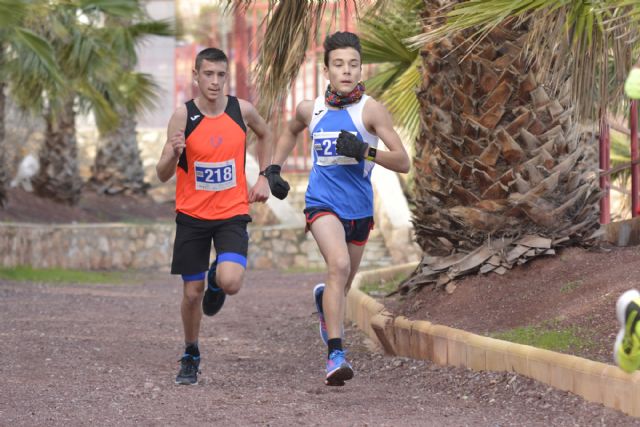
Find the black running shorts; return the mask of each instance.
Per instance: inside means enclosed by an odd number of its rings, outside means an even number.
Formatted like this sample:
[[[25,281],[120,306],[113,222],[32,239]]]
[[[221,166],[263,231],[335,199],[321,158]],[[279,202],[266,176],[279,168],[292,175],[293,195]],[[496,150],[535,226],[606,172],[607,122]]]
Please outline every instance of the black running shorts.
[[[370,232],[374,226],[374,222],[373,217],[367,217],[350,220],[339,217],[334,211],[329,208],[319,207],[313,207],[304,209],[307,226],[307,230],[309,230],[312,223],[318,218],[325,215],[332,215],[340,220],[344,228],[346,242],[356,245],[361,246],[365,245],[368,239]]]
[[[248,239],[247,224],[252,221],[250,215],[239,215],[225,220],[201,220],[179,212],[176,217],[177,226],[172,258],[171,274],[192,275],[209,270],[209,261],[212,240],[217,254],[228,253],[237,254],[246,259],[248,247]]]

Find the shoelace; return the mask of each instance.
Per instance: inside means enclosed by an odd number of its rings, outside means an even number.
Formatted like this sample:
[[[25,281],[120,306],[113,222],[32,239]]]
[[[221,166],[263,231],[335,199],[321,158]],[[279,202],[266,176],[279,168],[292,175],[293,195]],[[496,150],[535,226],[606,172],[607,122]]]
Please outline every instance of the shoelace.
[[[193,371],[197,371],[196,360],[191,356],[183,356],[179,361],[181,364],[181,371],[185,373],[185,374],[189,374],[193,372]]]
[[[337,358],[340,357],[344,358],[346,354],[346,351],[344,350],[334,350],[330,353],[329,358],[329,359],[333,361]]]

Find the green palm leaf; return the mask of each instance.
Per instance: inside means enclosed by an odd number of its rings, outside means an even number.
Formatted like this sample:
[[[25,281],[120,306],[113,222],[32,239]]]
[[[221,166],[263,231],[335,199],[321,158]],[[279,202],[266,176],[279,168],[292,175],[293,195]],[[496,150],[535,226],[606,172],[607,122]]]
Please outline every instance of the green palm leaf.
[[[118,115],[117,115],[108,99],[93,85],[85,81],[80,81],[75,88],[76,91],[82,100],[82,109],[86,111],[90,110],[94,113],[96,124],[100,132],[106,132],[114,127],[118,125]]]
[[[402,74],[403,69],[400,68],[391,64],[381,64],[375,75],[366,80],[365,84],[367,92],[368,92],[375,96],[382,94],[386,88]]]
[[[86,12],[100,12],[112,16],[129,17],[140,12],[141,6],[140,2],[136,0],[76,0],[78,8]]]
[[[619,98],[623,77],[631,66],[633,48],[639,37],[640,18],[638,2],[633,0],[470,0],[459,3],[437,15],[427,23],[428,30],[423,34],[408,39],[411,45],[417,47],[437,41],[453,33],[465,32],[468,42],[463,48],[468,49],[484,37],[499,24],[508,19],[529,19],[532,25],[528,41],[529,58],[538,62],[539,75],[541,79],[556,87],[568,78],[572,77],[572,99],[576,106],[575,113],[578,118],[596,119],[601,111],[605,111],[610,104]],[[609,55],[611,55],[617,85],[613,91],[608,89],[611,81]],[[447,21],[443,26],[438,23]]]
[[[30,53],[32,61],[37,62],[34,66],[41,67],[46,70],[52,80],[61,84],[62,80],[57,67],[56,62],[51,45],[47,41],[30,30],[25,28],[16,28],[14,31],[14,43],[21,46],[17,48],[24,53]]]
[[[362,47],[363,62],[376,64],[380,64],[380,71],[365,82],[368,92],[375,96],[379,96],[381,100],[387,107],[393,116],[397,124],[405,129],[410,139],[415,139],[419,130],[419,105],[415,92],[421,80],[419,53],[417,49],[407,46],[403,40],[421,32],[421,25],[415,18],[420,12],[423,5],[422,1],[412,0],[402,0],[369,12],[361,22],[359,27]]]
[[[630,144],[629,137],[621,132],[610,130],[610,154],[611,168],[627,164],[631,161],[630,152]],[[626,168],[618,172],[611,175],[611,180],[620,179],[625,182],[627,181],[631,174],[630,168]]]
[[[137,54],[136,47],[144,43],[145,39],[149,36],[171,36],[175,34],[171,22],[166,20],[146,20],[142,21],[127,22],[122,25],[114,25],[105,29],[105,37],[110,39],[110,43],[115,54],[123,58],[126,63],[133,65],[137,64]]]
[[[109,95],[117,105],[123,106],[129,114],[134,114],[148,111],[157,105],[159,98],[160,88],[151,75],[149,74],[137,72],[124,72],[119,77],[115,89],[110,91]]]
[[[287,92],[282,88],[288,88],[295,79],[305,59],[305,54],[311,38],[316,36],[327,6],[335,19],[341,9],[352,3],[356,8],[359,2],[355,0],[343,0],[339,2],[327,0],[282,0],[277,2],[269,0],[265,34],[260,50],[255,76],[256,91],[259,95],[258,108],[265,117],[270,117],[274,106],[279,104],[286,96]],[[226,3],[234,8],[247,8],[254,0],[230,0]]]
[[[22,22],[26,14],[27,8],[26,2],[22,0],[23,1],[0,0],[0,26],[1,30],[0,31],[10,29],[14,27],[19,23]]]
[[[383,94],[381,99],[391,113],[398,124],[406,129],[409,138],[413,141],[419,132],[420,121],[419,120],[420,106],[416,95],[416,91],[422,79],[420,68],[420,63],[421,59],[417,57],[411,66],[406,69],[403,74],[394,81]]]

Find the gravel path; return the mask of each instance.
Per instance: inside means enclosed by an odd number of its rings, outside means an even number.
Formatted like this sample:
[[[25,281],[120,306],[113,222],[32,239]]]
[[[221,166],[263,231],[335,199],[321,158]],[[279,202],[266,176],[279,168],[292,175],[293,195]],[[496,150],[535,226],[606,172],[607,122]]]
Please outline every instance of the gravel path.
[[[0,281],[0,426],[111,425],[162,426],[181,425],[338,425],[342,426],[507,425],[640,425],[640,421],[514,374],[480,373],[462,369],[442,368],[427,362],[385,357],[371,350],[372,343],[353,327],[346,330],[348,349],[357,376],[344,387],[323,386],[325,349],[320,342],[311,294],[313,286],[323,277],[318,274],[281,274],[275,271],[251,271],[242,292],[228,299],[224,308],[216,317],[203,319],[200,345],[203,358],[199,386],[175,386],[174,381],[182,348],[179,309],[181,286],[176,278],[157,273],[131,276],[138,284],[61,286]]]

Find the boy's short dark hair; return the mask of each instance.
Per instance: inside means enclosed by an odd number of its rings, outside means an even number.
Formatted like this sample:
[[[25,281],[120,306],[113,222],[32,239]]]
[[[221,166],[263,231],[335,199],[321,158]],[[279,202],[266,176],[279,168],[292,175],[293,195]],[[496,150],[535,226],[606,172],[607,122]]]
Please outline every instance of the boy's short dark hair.
[[[324,63],[328,68],[329,58],[329,53],[333,50],[344,48],[355,48],[361,57],[361,47],[359,38],[356,34],[349,32],[337,32],[329,36],[327,36],[323,44],[324,50]]]
[[[228,64],[228,60],[227,57],[223,51],[217,48],[206,48],[197,54],[195,61],[195,69],[199,70],[203,60],[206,60],[210,62],[224,62]]]

